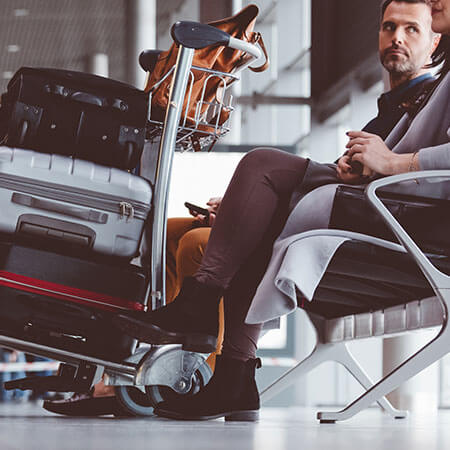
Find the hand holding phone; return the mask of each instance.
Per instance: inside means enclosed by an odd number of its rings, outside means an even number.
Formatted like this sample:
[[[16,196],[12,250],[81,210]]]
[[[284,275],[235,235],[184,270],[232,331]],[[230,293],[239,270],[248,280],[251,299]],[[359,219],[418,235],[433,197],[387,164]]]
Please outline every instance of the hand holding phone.
[[[354,160],[350,160],[351,171],[349,171],[353,174],[356,174],[362,176],[364,168],[363,164],[361,162]]]
[[[207,222],[209,219],[210,212],[208,209],[204,208],[201,207],[185,201],[184,206],[190,210],[191,211],[201,215],[205,216]]]

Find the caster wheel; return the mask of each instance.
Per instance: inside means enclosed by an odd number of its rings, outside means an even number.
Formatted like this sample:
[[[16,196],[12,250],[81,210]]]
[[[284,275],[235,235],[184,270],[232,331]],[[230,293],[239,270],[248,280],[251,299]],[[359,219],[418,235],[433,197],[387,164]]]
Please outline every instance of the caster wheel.
[[[153,416],[153,402],[149,397],[147,393],[142,392],[139,388],[131,386],[117,386],[115,389],[116,397],[121,406],[128,415],[133,416]]]
[[[191,396],[195,394],[204,386],[208,383],[212,375],[212,371],[209,365],[205,362],[193,373],[191,389],[186,394],[180,394],[167,386],[146,386],[146,391],[152,402],[155,406],[159,403],[165,401],[171,401],[186,395]]]
[[[207,363],[199,354],[183,351],[177,346],[163,346],[150,351],[140,368],[141,375],[145,374],[139,379],[145,387],[145,391],[133,386],[116,386],[115,390],[117,398],[124,411],[132,416],[153,416],[153,409],[158,403],[196,394],[200,389],[208,383],[212,375],[212,371]],[[167,385],[162,384],[167,381]]]

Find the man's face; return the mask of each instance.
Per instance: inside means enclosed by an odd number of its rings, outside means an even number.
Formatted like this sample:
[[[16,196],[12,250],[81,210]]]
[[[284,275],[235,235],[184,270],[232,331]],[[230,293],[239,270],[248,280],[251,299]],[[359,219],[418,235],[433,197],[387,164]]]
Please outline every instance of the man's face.
[[[385,12],[381,25],[379,36],[379,51],[381,63],[389,73],[401,75],[416,75],[428,62],[433,49],[433,35],[431,31],[431,9],[426,3],[417,3],[413,4],[404,2],[395,2],[390,3]]]

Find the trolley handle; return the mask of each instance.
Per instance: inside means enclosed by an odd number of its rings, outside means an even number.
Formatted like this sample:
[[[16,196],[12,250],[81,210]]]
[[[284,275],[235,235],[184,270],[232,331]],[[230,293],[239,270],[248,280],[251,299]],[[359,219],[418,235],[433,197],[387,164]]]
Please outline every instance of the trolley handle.
[[[162,52],[162,50],[143,50],[139,56],[139,63],[142,69],[147,72],[152,72],[154,69],[157,63],[159,56]]]
[[[201,49],[211,45],[222,45],[246,52],[253,56],[253,58],[258,59],[263,56],[261,50],[255,45],[239,39],[234,38],[227,33],[215,27],[205,24],[189,21],[178,21],[171,27],[171,36],[176,43],[185,47],[196,49]]]

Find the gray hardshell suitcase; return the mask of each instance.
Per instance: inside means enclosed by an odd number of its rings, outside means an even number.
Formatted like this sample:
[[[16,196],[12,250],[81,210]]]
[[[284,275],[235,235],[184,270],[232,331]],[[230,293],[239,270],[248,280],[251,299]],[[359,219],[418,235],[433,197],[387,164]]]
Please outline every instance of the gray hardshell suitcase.
[[[127,258],[132,258],[138,254],[138,249],[146,218],[150,209],[152,193],[150,184],[142,178],[124,171],[64,156],[40,153],[29,150],[0,147],[0,233],[25,235],[59,242],[81,248],[91,249],[95,253]]]

